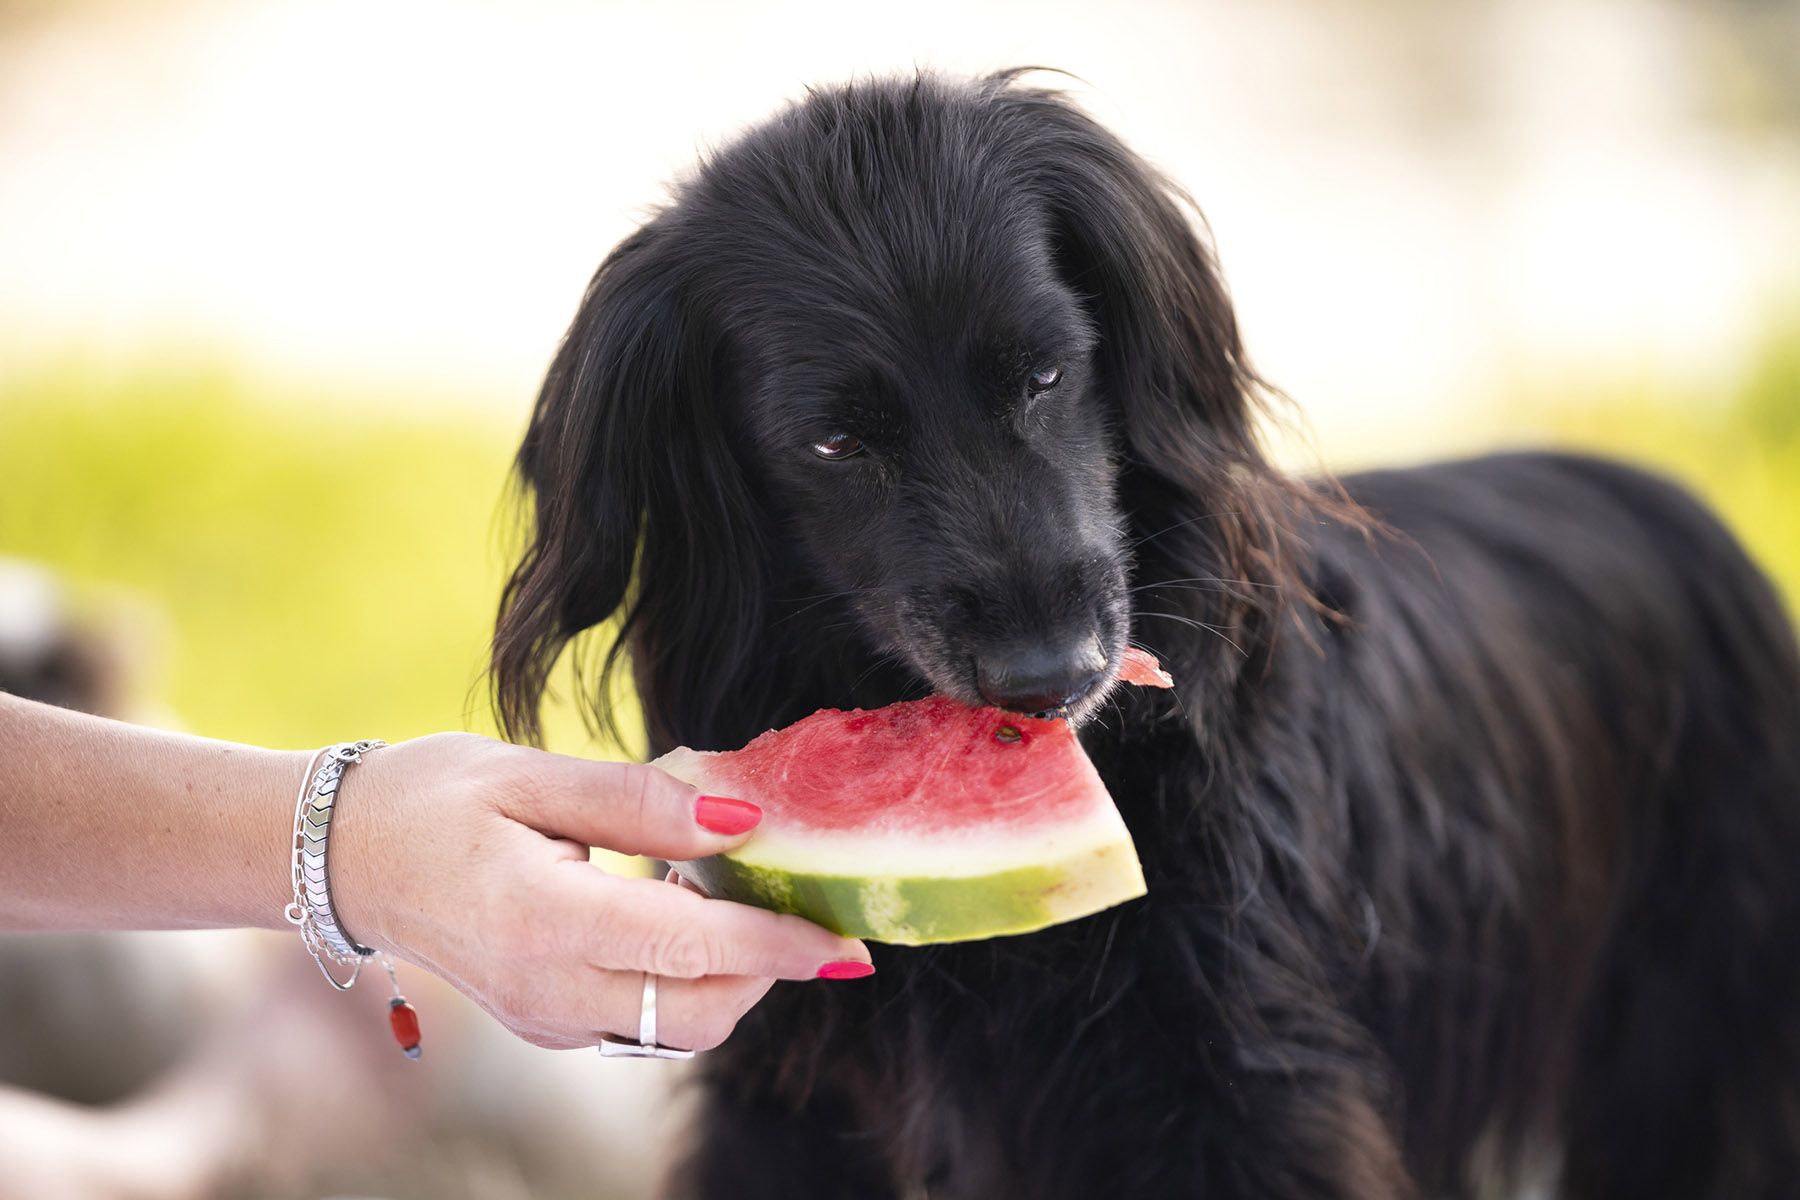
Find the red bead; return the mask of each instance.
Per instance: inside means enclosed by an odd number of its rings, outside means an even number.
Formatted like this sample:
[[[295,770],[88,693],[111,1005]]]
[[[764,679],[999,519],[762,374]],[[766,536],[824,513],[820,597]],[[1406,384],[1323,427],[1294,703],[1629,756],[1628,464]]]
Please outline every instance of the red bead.
[[[390,1000],[390,1024],[394,1037],[408,1058],[418,1058],[420,1053],[421,1032],[417,1011],[401,997],[395,997]]]

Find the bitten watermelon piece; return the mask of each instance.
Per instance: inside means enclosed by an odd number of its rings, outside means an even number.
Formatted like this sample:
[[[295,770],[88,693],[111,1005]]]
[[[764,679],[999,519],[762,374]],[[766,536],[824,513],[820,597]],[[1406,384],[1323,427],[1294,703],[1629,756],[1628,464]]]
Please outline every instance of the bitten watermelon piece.
[[[1147,652],[1132,646],[1123,653],[1119,678],[1121,682],[1164,689],[1173,689],[1173,676],[1162,668],[1157,660]]]
[[[1146,893],[1142,870],[1124,822],[1068,724],[935,697],[866,711],[823,710],[732,752],[671,751],[653,765],[706,791],[753,801],[764,808],[764,819],[748,843],[728,854],[677,864],[679,871],[712,895],[801,915],[841,934],[906,945],[962,941],[1029,932],[1097,912]],[[1168,686],[1154,659],[1138,654],[1127,671],[1152,673],[1151,686]]]

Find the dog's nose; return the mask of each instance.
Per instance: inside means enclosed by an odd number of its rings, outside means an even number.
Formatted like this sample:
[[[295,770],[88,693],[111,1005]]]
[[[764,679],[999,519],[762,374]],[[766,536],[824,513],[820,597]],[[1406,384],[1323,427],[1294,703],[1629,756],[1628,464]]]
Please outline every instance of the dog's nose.
[[[1105,670],[1106,660],[1097,636],[1091,633],[1060,640],[1033,641],[983,653],[976,661],[980,694],[992,705],[1027,714],[1055,711],[1076,702],[1096,685]]]

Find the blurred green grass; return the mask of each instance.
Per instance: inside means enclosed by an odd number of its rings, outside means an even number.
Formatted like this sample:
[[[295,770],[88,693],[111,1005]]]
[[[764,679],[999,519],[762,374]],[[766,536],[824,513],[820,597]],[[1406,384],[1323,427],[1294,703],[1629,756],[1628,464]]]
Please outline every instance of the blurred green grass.
[[[0,554],[43,561],[90,594],[125,591],[160,611],[167,634],[156,698],[196,733],[268,745],[307,746],[366,735],[394,740],[448,728],[492,732],[483,667],[509,540],[508,469],[519,428],[470,408],[444,413],[411,398],[277,395],[225,370],[153,365],[119,375],[53,366],[0,385]],[[611,753],[613,748],[588,738],[571,712],[560,704],[548,723],[551,744],[570,752]]]
[[[1712,504],[1781,589],[1791,615],[1800,614],[1800,319],[1776,326],[1738,383],[1728,387],[1666,384],[1653,374],[1629,381],[1599,380],[1572,387],[1524,389],[1508,440],[1549,441],[1633,460],[1677,477]]]
[[[521,420],[470,407],[439,409],[409,397],[278,394],[225,370],[152,364],[115,375],[58,365],[0,383],[0,553],[49,563],[78,586],[135,594],[164,615],[168,632],[157,698],[197,733],[270,745],[303,746],[360,736],[407,737],[441,729],[493,730],[482,671],[487,640],[510,546],[507,471]],[[1522,388],[1482,440],[1577,446],[1630,458],[1670,471],[1714,503],[1784,589],[1791,607],[1800,596],[1800,325],[1792,336],[1773,338],[1741,386],[1714,393],[1604,380],[1550,390]],[[551,746],[574,753],[617,754],[619,749],[588,736],[568,703],[552,703],[547,727]],[[1400,442],[1394,453],[1410,457],[1466,448]]]

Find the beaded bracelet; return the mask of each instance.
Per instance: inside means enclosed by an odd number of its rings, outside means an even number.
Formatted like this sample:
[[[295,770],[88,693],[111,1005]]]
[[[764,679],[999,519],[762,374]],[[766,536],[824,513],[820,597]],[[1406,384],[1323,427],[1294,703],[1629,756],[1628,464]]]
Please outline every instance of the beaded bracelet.
[[[364,755],[387,744],[379,739],[333,745],[316,752],[310,761],[297,798],[291,861],[293,898],[284,911],[285,919],[299,929],[303,942],[329,984],[339,991],[349,991],[358,980],[362,966],[371,956],[380,958],[393,987],[388,1010],[391,1030],[408,1060],[420,1057],[420,1031],[417,1013],[400,991],[393,963],[390,957],[353,940],[343,928],[332,905],[328,864],[330,828],[341,781],[349,766],[361,762]],[[333,974],[332,966],[349,971],[342,979]]]

